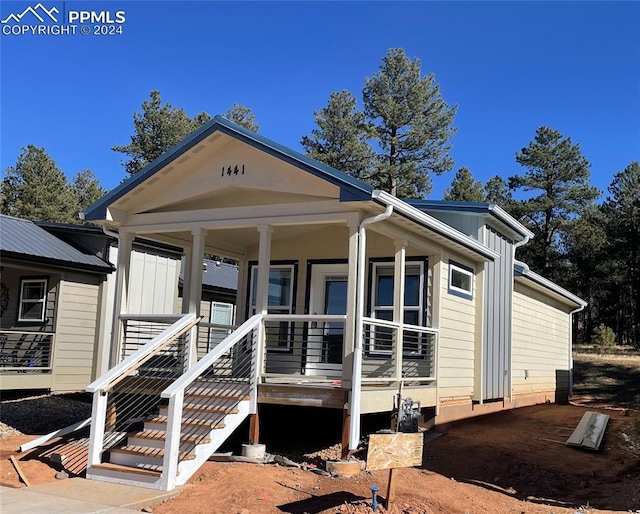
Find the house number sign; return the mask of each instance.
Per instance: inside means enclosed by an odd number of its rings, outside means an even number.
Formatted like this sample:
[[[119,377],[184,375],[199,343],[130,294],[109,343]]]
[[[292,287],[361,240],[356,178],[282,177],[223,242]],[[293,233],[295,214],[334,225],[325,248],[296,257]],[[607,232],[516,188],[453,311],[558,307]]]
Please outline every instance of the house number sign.
[[[237,165],[225,167],[223,165],[221,173],[221,177],[235,175],[244,175],[245,173],[245,168],[244,164],[240,165]]]

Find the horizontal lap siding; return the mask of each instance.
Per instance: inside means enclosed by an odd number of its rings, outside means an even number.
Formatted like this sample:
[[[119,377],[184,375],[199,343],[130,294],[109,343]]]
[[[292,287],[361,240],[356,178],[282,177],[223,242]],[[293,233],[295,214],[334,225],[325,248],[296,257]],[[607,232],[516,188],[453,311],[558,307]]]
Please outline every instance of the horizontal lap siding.
[[[54,363],[54,382],[52,388],[57,391],[76,390],[83,390],[94,378],[93,369],[97,344],[97,325],[100,309],[100,285],[103,277],[85,276],[78,274],[67,274],[60,284],[60,297],[57,320]]]
[[[454,397],[471,396],[474,390],[475,320],[475,304],[477,292],[474,292],[474,298],[470,300],[453,295],[448,292],[448,267],[449,255],[442,260],[441,283],[440,317],[439,324],[438,383],[440,390],[439,397],[443,400]],[[471,264],[455,256],[449,256],[454,260],[468,266]]]
[[[513,394],[549,391],[558,389],[565,390],[568,386],[569,359],[570,317],[567,307],[537,291],[516,282],[514,294],[513,325]]]

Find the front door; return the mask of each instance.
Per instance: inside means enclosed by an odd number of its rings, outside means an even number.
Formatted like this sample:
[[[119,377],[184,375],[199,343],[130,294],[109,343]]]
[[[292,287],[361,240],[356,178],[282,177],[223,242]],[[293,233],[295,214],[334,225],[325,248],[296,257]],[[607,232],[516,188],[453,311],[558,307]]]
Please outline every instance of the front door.
[[[305,370],[306,374],[333,377],[341,377],[344,336],[344,321],[327,321],[323,322],[313,322],[309,324],[306,365]],[[311,271],[309,313],[315,315],[346,315],[348,266],[345,262],[340,264],[312,264]]]

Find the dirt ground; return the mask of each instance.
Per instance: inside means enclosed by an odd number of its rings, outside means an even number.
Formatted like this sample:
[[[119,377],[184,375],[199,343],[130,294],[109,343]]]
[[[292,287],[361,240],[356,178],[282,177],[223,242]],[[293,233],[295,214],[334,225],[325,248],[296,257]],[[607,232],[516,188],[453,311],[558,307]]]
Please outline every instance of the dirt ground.
[[[429,513],[559,513],[624,511],[640,512],[640,411],[605,410],[612,417],[599,452],[588,452],[568,447],[564,443],[588,408],[571,405],[540,405],[476,418],[438,428],[442,435],[425,444],[423,466],[397,470],[397,501],[391,511],[406,514]],[[177,498],[151,507],[156,514],[210,513],[371,513],[371,486],[379,486],[382,500],[386,493],[388,471],[364,472],[353,478],[324,477],[307,470],[270,464],[262,465],[239,463],[208,462]],[[0,485],[20,486],[19,478],[8,458],[29,436],[15,436],[0,439]],[[17,454],[22,470],[32,485],[54,480],[56,469],[34,456]],[[296,454],[295,441],[273,440],[272,448],[267,432],[267,451],[284,454],[319,465],[336,450],[336,446],[311,454]],[[316,446],[326,444],[323,439]]]

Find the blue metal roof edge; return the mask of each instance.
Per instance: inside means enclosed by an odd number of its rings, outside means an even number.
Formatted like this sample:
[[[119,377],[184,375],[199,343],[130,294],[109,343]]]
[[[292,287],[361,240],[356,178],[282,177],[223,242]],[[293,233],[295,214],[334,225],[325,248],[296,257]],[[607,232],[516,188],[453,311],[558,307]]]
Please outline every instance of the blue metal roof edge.
[[[120,198],[207,137],[217,131],[227,134],[284,161],[294,165],[340,187],[340,201],[370,200],[373,187],[346,174],[297,152],[261,135],[244,128],[217,114],[214,118],[167,151],[134,175],[127,178],[119,185],[83,211],[83,219],[90,220],[97,220],[105,218],[108,205]]]
[[[534,235],[531,231],[504,210],[499,205],[485,202],[471,202],[438,200],[424,200],[420,199],[416,200],[409,199],[404,201],[419,209],[428,209],[452,212],[475,213],[483,213],[491,215],[503,223],[526,239],[531,239]]]
[[[536,283],[545,288],[550,290],[563,297],[573,302],[578,306],[583,308],[588,305],[588,303],[574,294],[565,289],[554,282],[530,270],[529,266],[524,262],[515,260],[514,265],[514,275],[526,278]]]

